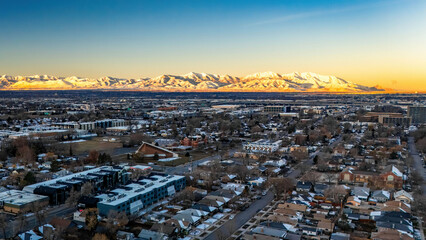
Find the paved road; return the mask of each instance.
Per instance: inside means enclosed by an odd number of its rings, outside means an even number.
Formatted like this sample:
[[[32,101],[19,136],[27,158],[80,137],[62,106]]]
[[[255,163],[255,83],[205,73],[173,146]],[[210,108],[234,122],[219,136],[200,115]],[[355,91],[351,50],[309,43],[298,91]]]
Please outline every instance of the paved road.
[[[262,209],[270,203],[274,199],[274,195],[270,190],[268,193],[260,199],[254,202],[250,207],[243,211],[235,215],[233,219],[228,221],[205,238],[205,240],[216,240],[225,239],[229,237],[236,231],[241,227],[254,216],[255,216],[258,211]]]
[[[426,195],[426,170],[423,166],[423,161],[419,156],[419,154],[416,148],[413,137],[409,137],[408,140],[409,147],[409,151],[414,161],[414,170],[419,172],[418,173],[423,177],[422,191],[422,195]]]

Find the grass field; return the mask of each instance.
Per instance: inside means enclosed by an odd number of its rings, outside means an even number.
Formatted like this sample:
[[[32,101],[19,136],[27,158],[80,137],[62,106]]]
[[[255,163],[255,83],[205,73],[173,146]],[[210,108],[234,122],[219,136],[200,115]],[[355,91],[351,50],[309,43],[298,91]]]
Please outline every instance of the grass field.
[[[156,164],[162,166],[169,166],[167,167],[173,166],[177,166],[190,162],[190,157],[186,157],[185,154],[186,153],[179,153],[179,159],[173,161],[163,162],[158,161]],[[212,154],[208,152],[195,151],[190,153],[192,157],[192,160],[195,161],[199,160],[212,155]],[[146,164],[150,162],[155,162],[152,160],[147,160],[139,163],[144,163]]]
[[[103,138],[93,138],[93,139],[82,142],[68,143],[66,144],[68,149],[71,144],[73,152],[75,155],[79,155],[88,154],[91,150],[95,150],[99,152],[104,152],[109,153],[111,154],[114,149],[123,147],[122,143],[118,142],[113,142],[103,141]]]

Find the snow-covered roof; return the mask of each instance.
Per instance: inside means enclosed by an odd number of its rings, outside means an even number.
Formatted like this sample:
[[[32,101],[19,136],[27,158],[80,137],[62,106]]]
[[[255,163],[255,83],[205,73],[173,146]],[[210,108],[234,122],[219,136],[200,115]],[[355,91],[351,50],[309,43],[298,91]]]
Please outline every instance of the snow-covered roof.
[[[392,166],[392,170],[391,168],[392,173],[399,177],[402,177],[403,175],[400,171],[399,169],[394,166]]]

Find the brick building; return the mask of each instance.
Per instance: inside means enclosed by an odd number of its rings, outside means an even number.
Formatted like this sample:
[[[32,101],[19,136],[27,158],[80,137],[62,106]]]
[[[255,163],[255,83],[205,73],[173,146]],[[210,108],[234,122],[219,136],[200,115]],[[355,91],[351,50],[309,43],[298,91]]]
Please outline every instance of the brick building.
[[[144,158],[145,159],[152,160],[169,159],[174,158],[178,158],[177,154],[167,149],[148,143],[144,142],[142,144],[136,152],[136,154],[141,154]]]

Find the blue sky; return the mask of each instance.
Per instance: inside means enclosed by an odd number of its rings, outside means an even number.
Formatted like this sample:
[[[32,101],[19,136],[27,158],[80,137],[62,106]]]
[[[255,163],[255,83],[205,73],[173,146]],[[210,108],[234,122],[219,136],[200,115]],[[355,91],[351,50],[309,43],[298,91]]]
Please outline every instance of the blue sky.
[[[132,77],[156,76],[162,74],[182,74],[192,71],[235,75],[239,76],[262,71],[272,71],[283,73],[298,71],[303,72],[308,71],[334,75],[353,81],[370,85],[403,85],[400,79],[406,77],[408,82],[417,83],[426,77],[425,63],[426,49],[424,42],[426,35],[421,29],[426,25],[426,2],[421,0],[387,1],[187,1],[88,1],[10,1],[0,0],[0,30],[0,74],[19,75],[45,74],[67,76],[73,75],[93,77],[109,76]]]

